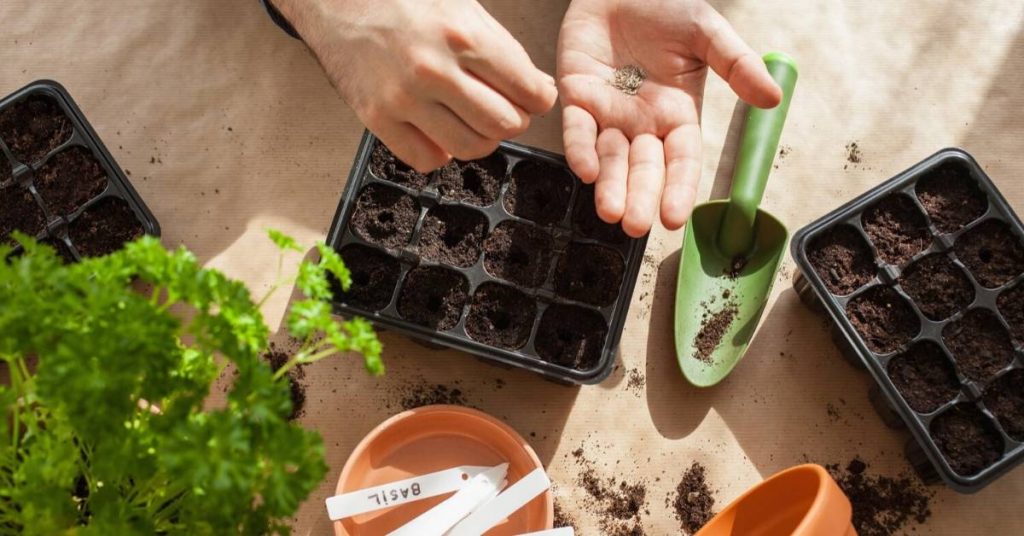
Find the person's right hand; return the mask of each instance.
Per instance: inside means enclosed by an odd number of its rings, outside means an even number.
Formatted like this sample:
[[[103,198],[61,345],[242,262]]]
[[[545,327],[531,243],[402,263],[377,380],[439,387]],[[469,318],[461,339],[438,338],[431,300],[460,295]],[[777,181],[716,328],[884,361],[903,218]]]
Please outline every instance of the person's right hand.
[[[366,126],[403,161],[422,173],[438,168],[453,157],[466,161],[493,153],[500,141],[520,134],[528,128],[531,115],[549,111],[558,96],[553,78],[535,67],[522,45],[474,0],[272,0],[318,58],[337,90]]]

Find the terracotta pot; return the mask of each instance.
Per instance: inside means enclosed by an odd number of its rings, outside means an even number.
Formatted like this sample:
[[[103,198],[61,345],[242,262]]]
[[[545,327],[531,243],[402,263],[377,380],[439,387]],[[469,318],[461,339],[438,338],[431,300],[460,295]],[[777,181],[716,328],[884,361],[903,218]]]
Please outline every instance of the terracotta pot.
[[[509,426],[483,412],[458,406],[433,405],[402,412],[381,423],[362,440],[350,456],[342,470],[336,489],[338,494],[455,467],[469,465],[488,466],[509,462],[507,478],[510,484],[543,465],[533,450],[521,436]],[[385,534],[400,527],[441,502],[450,495],[445,495],[356,516],[334,522],[335,534],[339,536],[361,536]],[[553,528],[553,494],[549,490],[534,499],[503,523],[487,532],[487,536],[507,536]]]
[[[730,504],[698,532],[696,536],[857,536],[852,523],[852,508],[849,500],[824,468],[818,465],[806,464],[782,471],[749,490]]]

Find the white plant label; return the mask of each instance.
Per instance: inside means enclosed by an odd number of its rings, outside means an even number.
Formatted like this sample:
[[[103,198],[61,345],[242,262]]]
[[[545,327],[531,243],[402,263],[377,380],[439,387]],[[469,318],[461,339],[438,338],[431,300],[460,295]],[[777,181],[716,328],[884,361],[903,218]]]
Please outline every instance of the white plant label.
[[[355,491],[328,498],[326,502],[329,518],[333,521],[373,511],[458,491],[469,484],[474,477],[494,468],[479,466],[461,466]]]
[[[536,469],[513,484],[493,499],[477,508],[448,532],[446,536],[479,536],[498,524],[548,489],[551,484],[548,477],[543,469]]]
[[[392,532],[387,536],[443,536],[449,529],[484,503],[494,498],[504,485],[508,467],[507,463],[487,470],[473,478],[468,484],[453,495],[433,508],[425,512],[405,525]]]

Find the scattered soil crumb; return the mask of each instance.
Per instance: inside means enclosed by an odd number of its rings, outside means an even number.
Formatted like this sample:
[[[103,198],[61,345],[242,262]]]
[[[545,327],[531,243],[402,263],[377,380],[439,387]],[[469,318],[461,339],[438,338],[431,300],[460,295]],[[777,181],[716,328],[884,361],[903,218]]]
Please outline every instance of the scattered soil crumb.
[[[896,477],[869,474],[867,463],[858,458],[854,458],[843,468],[838,464],[825,465],[829,472],[850,499],[853,507],[853,523],[860,536],[886,536],[908,529],[915,530],[914,524],[923,524],[931,515],[929,503],[934,493],[926,488],[915,478],[907,474],[902,474]]]
[[[423,406],[441,404],[465,406],[471,406],[460,388],[447,386],[442,384],[430,384],[423,382],[421,383],[411,383],[399,388],[396,393],[400,396],[399,406],[404,410],[408,410]]]
[[[860,147],[856,141],[852,141],[845,146],[847,152],[846,159],[848,163],[852,163],[854,164],[861,163],[863,156]]]
[[[744,256],[737,256],[733,258],[729,267],[725,269],[724,274],[730,279],[736,279],[748,263],[748,259]]]
[[[577,478],[577,483],[588,495],[585,505],[597,515],[602,534],[613,536],[646,536],[641,523],[641,515],[650,513],[646,508],[647,489],[645,482],[630,483],[624,480],[618,480],[614,477],[604,478],[598,475],[593,463],[585,455],[583,449],[579,448],[572,453],[581,469]]]
[[[554,528],[571,527],[576,534],[581,534],[576,520],[574,516],[565,510],[558,500],[556,499],[554,503]]]
[[[611,82],[612,86],[627,95],[633,96],[637,94],[639,89],[647,78],[647,74],[645,70],[635,65],[627,65],[617,69],[614,73],[613,79]]]
[[[833,403],[829,402],[826,406],[827,411],[830,423],[834,424],[838,422],[841,418],[841,414],[838,408]]]
[[[646,384],[646,377],[637,369],[630,369],[627,373],[627,389],[637,397],[641,397]]]
[[[304,406],[306,399],[306,387],[303,381],[305,375],[302,365],[291,368],[286,375],[290,389],[290,395],[292,403],[292,411],[287,420],[295,420],[303,416],[305,412]],[[291,359],[291,354],[272,342],[269,349],[262,357],[270,364],[272,371],[277,371]]]
[[[686,471],[676,489],[676,495],[672,505],[684,531],[692,535],[699,531],[714,515],[713,509],[715,501],[713,494],[706,481],[706,468],[696,461]]]
[[[706,309],[702,319],[701,327],[694,341],[695,350],[693,356],[697,360],[709,364],[713,362],[712,355],[732,325],[738,312],[738,308],[734,301],[728,300],[721,309],[713,313]]]

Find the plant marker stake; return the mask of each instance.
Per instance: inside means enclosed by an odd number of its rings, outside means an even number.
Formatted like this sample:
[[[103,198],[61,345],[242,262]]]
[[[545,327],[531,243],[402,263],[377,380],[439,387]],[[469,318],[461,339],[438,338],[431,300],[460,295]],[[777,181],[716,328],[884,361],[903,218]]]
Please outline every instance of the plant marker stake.
[[[488,470],[471,479],[468,484],[443,502],[396,530],[391,532],[387,536],[443,536],[449,529],[482,504],[495,497],[505,481],[509,464],[505,463]]]
[[[448,532],[446,536],[478,536],[495,526],[549,488],[551,483],[543,469],[536,469],[512,485],[495,498],[475,510]]]
[[[471,479],[492,468],[484,466],[462,466],[358,490],[325,499],[330,520],[334,521],[353,516],[445,494],[459,490],[469,484]]]

